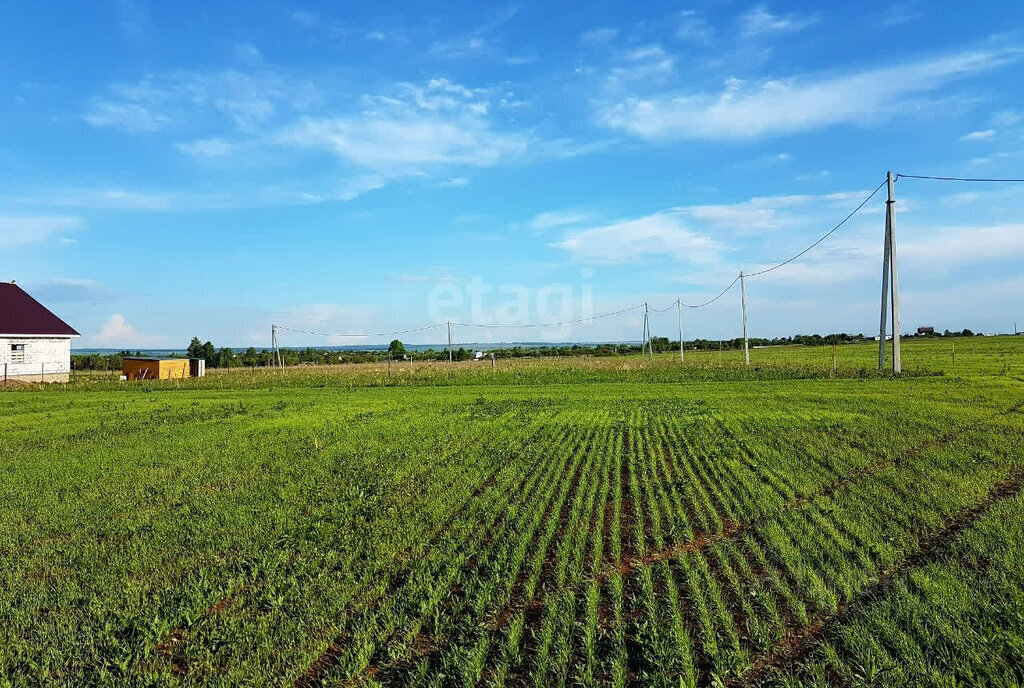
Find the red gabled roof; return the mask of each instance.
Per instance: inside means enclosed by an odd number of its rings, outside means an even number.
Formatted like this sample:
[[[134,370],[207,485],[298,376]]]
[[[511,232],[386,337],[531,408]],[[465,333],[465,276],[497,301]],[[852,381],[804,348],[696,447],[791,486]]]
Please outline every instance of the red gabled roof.
[[[66,336],[78,336],[79,333],[12,282],[0,282],[0,334]]]

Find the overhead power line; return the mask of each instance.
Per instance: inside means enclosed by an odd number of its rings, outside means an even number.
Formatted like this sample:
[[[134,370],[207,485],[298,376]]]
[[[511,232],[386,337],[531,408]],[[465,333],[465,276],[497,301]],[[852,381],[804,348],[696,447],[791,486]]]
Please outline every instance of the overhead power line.
[[[276,328],[293,332],[317,336],[340,337],[375,337],[414,333],[443,327],[446,323],[438,323],[420,327],[397,331],[369,333],[341,333],[319,332],[306,330],[280,325],[272,325]]]
[[[614,311],[562,321],[546,323],[501,323],[485,324],[456,322],[452,321],[432,324],[414,328],[387,332],[365,333],[337,333],[319,332],[279,325],[274,326],[283,330],[316,336],[345,337],[376,337],[409,334],[450,326],[482,329],[497,328],[544,328],[583,323],[615,316],[647,306],[649,310],[658,313],[663,313],[677,306],[693,309],[698,309],[711,305],[727,294],[742,278],[738,275],[715,296],[701,303],[689,304],[677,299],[663,309],[653,308],[643,303],[634,305]],[[884,180],[863,199],[853,210],[807,247],[786,259],[771,266],[752,273],[740,273],[745,277],[754,277],[766,274],[781,268],[804,256],[841,228],[870,202],[888,181]],[[1024,182],[1024,179],[973,178],[900,174],[896,174],[895,179],[905,178],[912,179],[969,182],[1003,182],[1007,183]]]
[[[926,180],[953,181],[964,182],[984,182],[1007,183],[1024,183],[1024,179],[1018,178],[971,178],[961,177],[939,176],[911,175],[909,174],[896,173],[896,180],[902,178]]]
[[[481,324],[454,322],[450,323],[456,326],[478,328],[540,328],[553,327],[590,321],[622,314],[642,307],[645,305],[641,303],[615,311],[563,321],[550,323],[528,324],[516,324],[512,323],[502,324]]]
[[[840,228],[863,208],[878,192],[882,187],[886,185],[887,181],[883,181],[850,213],[823,235],[814,242],[800,252],[785,260],[768,268],[755,272],[745,274],[745,277],[753,277],[771,272],[784,266],[790,263],[804,255],[814,248]]]

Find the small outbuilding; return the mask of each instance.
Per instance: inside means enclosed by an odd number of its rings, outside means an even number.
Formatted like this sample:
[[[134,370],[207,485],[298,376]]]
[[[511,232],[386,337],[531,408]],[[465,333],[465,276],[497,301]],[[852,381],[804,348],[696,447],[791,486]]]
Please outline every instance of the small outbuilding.
[[[190,377],[190,359],[178,358],[165,359],[152,357],[124,357],[122,372],[126,380],[146,380],[151,379],[155,380],[182,379]]]
[[[68,382],[71,366],[71,339],[80,337],[79,333],[12,282],[0,282],[0,370],[3,385],[12,381],[31,382]]]

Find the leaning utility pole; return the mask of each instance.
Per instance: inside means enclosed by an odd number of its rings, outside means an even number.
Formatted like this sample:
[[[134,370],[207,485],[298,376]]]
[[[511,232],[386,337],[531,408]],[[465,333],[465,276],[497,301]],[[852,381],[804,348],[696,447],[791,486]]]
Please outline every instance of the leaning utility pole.
[[[684,353],[682,326],[682,314],[681,307],[682,309],[681,299],[677,298],[678,327],[679,343],[679,349],[681,362],[685,362]]]
[[[894,174],[889,170],[887,178],[888,197],[886,203],[885,234],[882,273],[882,285],[879,339],[879,371],[885,368],[885,354],[887,330],[887,318],[890,308],[889,297],[891,293],[891,307],[893,362],[893,373],[901,373],[899,303],[898,276],[896,258],[894,229]]]
[[[283,363],[281,357],[276,334],[276,325],[272,324],[272,357],[275,363],[275,367],[283,368]]]
[[[745,291],[745,282],[742,270],[739,274],[739,276],[741,287],[741,302],[742,308],[743,330],[744,348],[745,364],[748,365],[750,361],[749,356],[747,318],[747,313]]]

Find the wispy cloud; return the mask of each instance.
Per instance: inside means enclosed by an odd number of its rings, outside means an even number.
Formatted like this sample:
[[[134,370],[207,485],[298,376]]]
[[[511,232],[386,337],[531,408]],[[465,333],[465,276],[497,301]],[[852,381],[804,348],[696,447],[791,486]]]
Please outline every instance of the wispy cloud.
[[[118,292],[98,282],[88,279],[55,279],[30,285],[30,291],[37,298],[43,302],[63,303],[68,302],[103,303],[115,300],[119,296]]]
[[[539,213],[533,216],[527,225],[532,229],[537,230],[545,230],[555,228],[577,225],[594,220],[593,214],[588,212],[579,210],[568,209],[564,210],[548,211]]]
[[[324,151],[387,177],[419,175],[434,167],[451,165],[488,166],[526,153],[530,139],[529,134],[499,129],[488,116],[492,106],[486,92],[473,90],[444,79],[433,79],[422,85],[402,84],[392,94],[363,97],[361,111],[349,115],[323,118],[306,118],[280,132],[276,137],[277,144]]]
[[[741,35],[748,38],[770,34],[788,33],[798,31],[808,27],[815,23],[818,18],[811,16],[802,16],[795,14],[776,15],[767,10],[765,6],[761,5],[740,16],[739,21]]]
[[[708,262],[716,258],[722,247],[718,242],[710,237],[696,233],[685,226],[681,216],[675,213],[659,213],[635,219],[627,220],[567,233],[564,238],[552,245],[565,250],[578,262],[589,264],[617,264],[639,262],[652,258],[666,258],[693,263]]]
[[[320,99],[320,91],[307,80],[289,78],[269,70],[253,72],[230,69],[207,71],[182,71],[149,76],[136,82],[111,85],[106,94],[92,99],[82,117],[86,122],[95,127],[122,129],[129,132],[146,132],[186,124],[194,125],[199,115],[204,112],[217,116],[243,131],[251,131],[271,121],[279,113],[303,112]]]
[[[996,133],[995,129],[987,129],[985,130],[974,131],[960,137],[960,141],[968,142],[989,140],[995,137]]]
[[[579,35],[580,41],[585,43],[598,44],[607,43],[614,40],[619,34],[619,30],[614,27],[598,27],[585,31]]]
[[[82,117],[84,121],[94,127],[120,129],[131,133],[150,132],[156,131],[164,127],[171,120],[167,116],[138,103],[126,102],[113,102],[101,99],[97,99],[92,101]]]
[[[238,149],[239,144],[233,143],[219,137],[213,137],[204,139],[196,139],[191,141],[175,143],[175,147],[181,152],[187,155],[198,158],[213,158],[224,157],[230,155]]]
[[[694,10],[687,10],[682,12],[678,16],[678,25],[675,32],[675,37],[678,39],[703,44],[710,43],[714,36],[714,31],[706,18],[700,13]]]
[[[0,248],[7,249],[35,243],[57,237],[63,233],[76,231],[81,229],[86,225],[81,218],[72,216],[54,215],[46,216],[0,216]]]
[[[510,6],[494,15],[491,19],[463,34],[436,41],[430,47],[429,54],[433,57],[451,59],[488,54],[500,54],[497,44],[489,38],[491,34],[514,18],[518,13],[518,7]]]
[[[142,333],[128,323],[123,314],[113,314],[103,323],[98,333],[92,336],[92,340],[97,344],[115,347],[146,347],[158,345],[162,339],[158,336]]]
[[[784,135],[842,124],[866,124],[895,114],[908,106],[911,97],[935,90],[953,81],[997,68],[1017,60],[1020,53],[1015,50],[981,50],[959,53],[845,74],[815,78],[765,81],[752,84],[733,79],[718,93],[671,93],[649,97],[633,96],[602,104],[597,113],[598,121],[605,126],[648,139],[706,139],[713,140],[746,139]]]
[[[882,17],[882,25],[888,27],[901,25],[918,20],[923,16],[923,12],[919,10],[916,2],[904,2],[893,5],[885,10]]]

